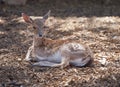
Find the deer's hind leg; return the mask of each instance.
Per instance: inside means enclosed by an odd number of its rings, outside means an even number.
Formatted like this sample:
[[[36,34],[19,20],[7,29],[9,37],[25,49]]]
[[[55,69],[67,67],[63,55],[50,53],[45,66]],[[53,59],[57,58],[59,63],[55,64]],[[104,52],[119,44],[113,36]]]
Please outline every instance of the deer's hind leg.
[[[91,57],[86,57],[88,58],[81,58],[71,61],[70,64],[74,66],[80,67],[91,66],[93,61]]]

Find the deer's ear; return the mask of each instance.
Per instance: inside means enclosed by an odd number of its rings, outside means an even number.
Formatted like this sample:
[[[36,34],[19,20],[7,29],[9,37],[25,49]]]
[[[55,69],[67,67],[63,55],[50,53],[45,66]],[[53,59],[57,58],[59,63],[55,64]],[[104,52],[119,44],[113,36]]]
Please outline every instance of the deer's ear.
[[[43,17],[44,20],[47,20],[50,15],[51,11],[50,9]]]
[[[25,22],[28,23],[33,23],[33,21],[27,14],[23,13],[22,12],[22,16]]]

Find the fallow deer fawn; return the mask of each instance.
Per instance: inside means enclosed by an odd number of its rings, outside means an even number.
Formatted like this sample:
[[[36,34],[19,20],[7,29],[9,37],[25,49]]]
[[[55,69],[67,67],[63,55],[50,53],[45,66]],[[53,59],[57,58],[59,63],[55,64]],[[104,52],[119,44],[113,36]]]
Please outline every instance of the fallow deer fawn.
[[[50,14],[50,10],[45,16],[42,17],[44,18],[33,20],[27,15],[23,13],[22,12],[22,16],[24,20],[24,21],[33,26],[34,30],[33,43],[31,47],[29,48],[27,53],[26,56],[25,60],[29,61],[34,60],[38,61],[32,65],[35,66],[33,65],[42,66],[55,67],[59,67],[63,68],[69,65],[77,66],[79,67],[83,67],[89,65],[91,65],[93,61],[93,58],[91,50],[90,51],[89,47],[85,46],[74,41],[73,42],[66,40],[53,40],[45,37],[44,35],[45,31],[44,26],[45,21],[47,20]],[[30,58],[31,51],[32,53],[31,57]]]

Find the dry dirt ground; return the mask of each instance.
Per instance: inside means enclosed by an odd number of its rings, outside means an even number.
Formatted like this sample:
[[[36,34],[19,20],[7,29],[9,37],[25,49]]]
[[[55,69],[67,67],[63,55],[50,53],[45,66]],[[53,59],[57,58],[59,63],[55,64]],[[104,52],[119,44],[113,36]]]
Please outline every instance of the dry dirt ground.
[[[65,87],[120,87],[120,16],[120,7],[119,5],[120,1],[116,0],[112,0],[108,3],[104,2],[104,0],[75,0],[71,2],[68,0],[31,0],[27,0],[29,1],[26,6],[14,6],[0,5],[0,87]],[[23,21],[21,17],[21,13],[24,12],[32,16],[36,16],[40,17],[48,11],[48,9],[52,11],[51,15],[49,19],[46,23],[47,28],[50,28],[49,32],[47,36],[53,39],[66,39],[79,40],[83,43],[89,45],[92,50],[94,55],[94,59],[101,63],[95,63],[94,67],[86,67],[82,68],[72,67],[68,67],[64,69],[57,68],[41,67],[32,67],[28,62],[24,61],[25,55],[29,46],[31,45],[32,41],[32,32],[28,31],[26,25]]]

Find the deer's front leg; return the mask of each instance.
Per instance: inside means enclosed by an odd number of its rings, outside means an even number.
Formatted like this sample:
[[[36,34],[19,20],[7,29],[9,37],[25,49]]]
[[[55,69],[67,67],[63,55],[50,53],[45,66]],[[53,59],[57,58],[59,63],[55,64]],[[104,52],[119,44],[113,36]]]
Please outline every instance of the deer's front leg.
[[[63,68],[69,65],[69,58],[65,57],[63,57],[61,63],[56,63],[48,61],[40,61],[36,63],[33,64],[33,66],[40,66],[53,67],[59,67]]]
[[[33,46],[30,46],[27,52],[25,59],[26,61],[30,61],[31,60],[30,55],[33,49]]]

